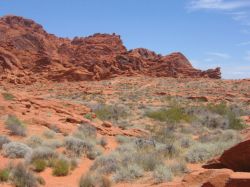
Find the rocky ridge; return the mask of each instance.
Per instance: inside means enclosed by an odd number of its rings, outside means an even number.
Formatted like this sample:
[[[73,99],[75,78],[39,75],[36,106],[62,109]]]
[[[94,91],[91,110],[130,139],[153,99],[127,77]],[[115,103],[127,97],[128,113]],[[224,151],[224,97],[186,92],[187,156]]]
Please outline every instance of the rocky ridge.
[[[205,71],[195,69],[184,55],[180,53],[175,53],[165,56],[160,55],[146,49],[141,48],[128,51],[122,42],[120,36],[113,34],[97,34],[87,37],[75,37],[74,39],[60,38],[52,34],[47,33],[42,26],[36,23],[32,20],[16,16],[5,16],[0,19],[0,80],[3,81],[18,84],[30,84],[39,81],[71,81],[94,80],[98,80],[110,78],[122,75],[128,76],[137,75],[145,75],[157,77],[175,77],[208,78],[221,79],[220,68],[212,69]]]

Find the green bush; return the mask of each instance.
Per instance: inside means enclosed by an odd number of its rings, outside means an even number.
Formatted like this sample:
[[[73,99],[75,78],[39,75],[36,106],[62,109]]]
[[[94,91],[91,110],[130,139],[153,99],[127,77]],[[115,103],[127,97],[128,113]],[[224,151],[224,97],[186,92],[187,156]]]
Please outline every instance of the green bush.
[[[57,160],[53,168],[53,175],[58,176],[67,176],[70,170],[70,165],[68,161],[63,159],[58,159],[60,160]]]
[[[8,101],[10,100],[14,100],[15,98],[15,96],[13,94],[5,92],[6,93],[2,93],[3,98]]]
[[[10,130],[13,135],[26,136],[26,127],[16,116],[10,115],[9,115],[5,123],[7,129]]]
[[[1,169],[0,172],[0,182],[7,182],[9,178],[9,173],[10,173],[8,169]]]
[[[188,122],[192,121],[192,116],[189,115],[185,113],[185,111],[181,108],[177,107],[173,107],[173,108],[166,110],[167,109],[162,109],[155,111],[147,112],[146,115],[147,116],[153,119],[160,121],[166,121],[172,123],[178,123],[182,121]]]
[[[36,159],[38,160],[34,160],[32,164],[34,168],[34,171],[39,172],[41,172],[45,170],[47,166],[47,164],[45,160],[41,159]]]

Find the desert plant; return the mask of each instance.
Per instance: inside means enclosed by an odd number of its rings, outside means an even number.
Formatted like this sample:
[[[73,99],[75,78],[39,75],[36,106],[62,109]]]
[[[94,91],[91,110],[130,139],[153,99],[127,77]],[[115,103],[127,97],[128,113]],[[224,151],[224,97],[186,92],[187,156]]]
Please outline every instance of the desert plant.
[[[101,177],[99,180],[99,186],[102,187],[111,187],[112,185],[112,183],[108,177],[102,176]]]
[[[9,115],[5,123],[7,129],[10,130],[13,135],[25,136],[26,134],[26,128],[24,124],[15,116],[11,115]]]
[[[50,140],[48,141],[44,141],[42,144],[42,146],[52,148],[50,149],[54,149],[59,148],[63,146],[63,142],[59,140]]]
[[[118,169],[119,165],[118,162],[117,157],[111,154],[112,155],[105,155],[104,157],[104,155],[97,158],[94,163],[91,167],[91,170],[96,170],[96,169],[102,174],[110,174],[114,172]]]
[[[155,171],[154,169],[153,175],[155,183],[160,183],[165,182],[172,181],[173,174],[172,174],[171,170],[167,167],[163,165],[159,165],[156,169],[155,167]]]
[[[11,171],[11,180],[16,187],[34,187],[38,186],[36,177],[23,165],[25,164],[20,163],[14,167]]]
[[[94,112],[99,119],[104,120],[118,121],[119,119],[123,119],[127,117],[128,115],[128,109],[123,106],[113,105],[106,105],[100,104],[95,110],[94,108]]]
[[[55,164],[53,168],[53,175],[58,176],[67,176],[70,170],[70,165],[68,161],[64,159],[58,159]]]
[[[3,182],[7,182],[8,181],[10,172],[9,169],[1,169],[0,172],[0,183]]]
[[[103,136],[100,140],[99,144],[103,147],[105,148],[108,143],[106,138],[104,137]]]
[[[15,99],[15,96],[12,94],[7,92],[3,92],[5,93],[2,93],[3,98],[7,101],[9,101]]]
[[[157,155],[150,153],[152,154],[143,154],[138,157],[138,161],[139,165],[141,165],[144,170],[147,171],[152,171],[159,165],[163,164],[161,159],[158,157],[157,156]]]
[[[93,149],[93,145],[88,142],[85,141],[78,138],[73,137],[69,136],[71,137],[66,137],[64,141],[65,147],[68,151],[70,151],[76,156],[80,156],[85,153],[86,154],[92,151]]]
[[[6,136],[4,136],[0,135],[0,149],[2,149],[2,146],[5,144],[9,143],[10,141],[8,137]]]
[[[43,134],[46,138],[51,139],[55,137],[56,133],[53,131],[49,129],[45,131],[44,130]]]
[[[115,173],[113,177],[113,180],[116,182],[125,182],[132,181],[143,176],[144,171],[137,165],[130,165],[126,167],[120,167]]]
[[[37,172],[41,172],[45,170],[47,165],[46,161],[42,159],[36,159],[38,160],[34,160],[32,164],[33,166],[33,170]]]
[[[161,121],[166,121],[172,123],[177,123],[181,121],[191,122],[190,121],[192,120],[192,116],[188,115],[182,108],[176,106],[167,110],[166,109],[162,109],[155,111],[147,112],[146,115],[147,116],[153,119]]]
[[[77,131],[78,132],[73,135],[76,137],[84,140],[87,139],[95,139],[97,135],[97,132],[95,127],[89,124],[85,123],[86,124],[82,124],[78,127]]]
[[[32,152],[32,149],[28,146],[25,144],[17,142],[9,142],[11,143],[4,144],[3,147],[3,154],[5,157],[12,158],[24,158],[25,156],[26,155]]]
[[[79,187],[95,187],[95,181],[93,177],[89,174],[84,175],[86,176],[81,176],[79,183]]]
[[[211,154],[211,153],[208,149],[204,144],[196,144],[188,150],[185,157],[187,162],[195,163],[202,162],[210,158]]]
[[[26,144],[31,147],[34,148],[38,147],[42,145],[43,141],[40,137],[34,135],[30,137],[26,140]]]
[[[169,168],[171,172],[175,175],[182,175],[182,174],[187,172],[188,171],[186,163],[184,160],[175,160],[175,162],[171,162],[173,163],[169,164]]]
[[[26,155],[25,160],[27,163],[31,163],[36,160],[40,159],[45,160],[49,160],[54,159],[58,157],[58,154],[53,150],[47,147],[39,147],[34,149],[33,150],[30,154],[28,154]]]

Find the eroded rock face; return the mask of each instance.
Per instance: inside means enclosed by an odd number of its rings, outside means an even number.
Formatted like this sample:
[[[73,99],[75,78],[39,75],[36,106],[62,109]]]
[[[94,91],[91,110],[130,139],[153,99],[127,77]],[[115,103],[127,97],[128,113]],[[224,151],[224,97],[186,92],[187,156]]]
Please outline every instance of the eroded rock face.
[[[175,53],[165,56],[159,55],[146,49],[136,49],[128,51],[119,36],[114,34],[110,35],[106,34],[96,34],[92,36],[79,38],[77,37],[72,40],[65,38],[60,38],[46,32],[42,26],[31,20],[16,16],[5,16],[0,19],[0,80],[4,80],[10,82],[18,84],[32,84],[32,82],[47,80],[60,81],[100,80],[122,75],[128,76],[141,74],[151,76],[178,77],[189,77],[198,78],[203,77],[219,79],[221,76],[220,69],[218,68],[211,70],[203,71],[193,68],[191,64],[185,56],[180,53]]]

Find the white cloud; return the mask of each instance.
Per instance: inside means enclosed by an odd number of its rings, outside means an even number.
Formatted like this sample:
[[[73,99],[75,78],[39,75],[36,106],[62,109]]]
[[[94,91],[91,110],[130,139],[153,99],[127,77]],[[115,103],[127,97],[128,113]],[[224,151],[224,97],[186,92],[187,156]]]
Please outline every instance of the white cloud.
[[[191,10],[207,9],[222,10],[235,10],[241,8],[250,7],[250,1],[248,0],[192,0],[189,4],[188,8]]]
[[[229,54],[217,52],[208,52],[207,55],[219,58],[228,59],[232,57],[229,55]]]

